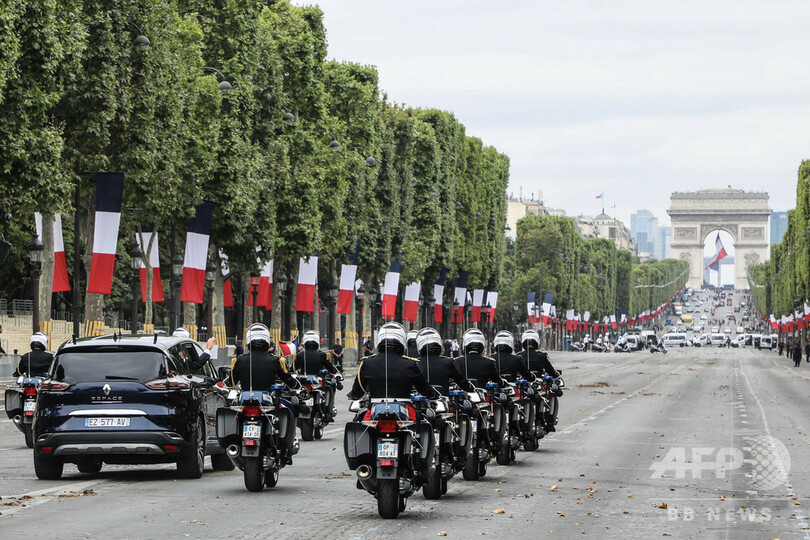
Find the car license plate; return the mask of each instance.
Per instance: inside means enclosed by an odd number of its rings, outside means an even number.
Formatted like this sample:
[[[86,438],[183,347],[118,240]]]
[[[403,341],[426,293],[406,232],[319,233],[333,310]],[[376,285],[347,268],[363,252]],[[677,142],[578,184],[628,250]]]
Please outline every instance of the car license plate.
[[[398,443],[395,441],[384,441],[382,442],[378,442],[378,449],[377,458],[398,458]]]
[[[92,417],[85,419],[85,427],[129,427],[131,419],[127,417]]]
[[[261,436],[261,425],[243,425],[243,438],[254,439],[259,439]]]
[[[31,412],[35,411],[36,407],[36,402],[34,401],[26,401],[24,404],[24,412]]]

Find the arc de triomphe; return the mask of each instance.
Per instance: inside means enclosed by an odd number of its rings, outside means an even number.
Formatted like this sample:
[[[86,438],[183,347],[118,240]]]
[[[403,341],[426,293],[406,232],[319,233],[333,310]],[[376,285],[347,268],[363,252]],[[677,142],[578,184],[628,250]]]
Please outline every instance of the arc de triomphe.
[[[703,283],[703,266],[704,243],[710,233],[719,230],[728,232],[733,239],[735,261],[734,266],[734,286],[738,289],[748,289],[746,266],[762,262],[769,258],[769,218],[772,211],[768,205],[769,195],[763,192],[748,192],[730,189],[710,189],[693,192],[676,192],[671,194],[671,208],[667,211],[670,216],[672,228],[671,253],[673,258],[690,261],[689,287],[700,288]]]

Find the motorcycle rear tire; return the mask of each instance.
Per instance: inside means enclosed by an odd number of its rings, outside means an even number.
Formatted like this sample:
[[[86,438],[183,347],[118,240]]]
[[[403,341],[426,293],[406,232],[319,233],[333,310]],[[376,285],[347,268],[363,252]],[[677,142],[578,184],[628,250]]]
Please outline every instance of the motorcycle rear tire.
[[[515,454],[513,449],[508,445],[506,445],[501,448],[501,451],[496,458],[496,462],[500,465],[510,465],[512,461],[514,461]]]
[[[377,497],[379,516],[385,519],[394,519],[400,514],[400,504],[399,481],[395,479],[378,480]]]
[[[467,456],[465,466],[463,470],[463,478],[468,481],[477,481],[480,475],[479,472],[479,453],[480,449],[476,447],[469,452]]]
[[[34,442],[33,429],[32,424],[27,424],[23,426],[23,430],[25,439],[26,446],[29,448],[34,448]]]
[[[442,494],[442,480],[440,467],[436,467],[434,466],[429,469],[427,473],[427,480],[423,487],[423,494],[425,499],[434,500],[440,499]]]
[[[312,418],[308,419],[302,419],[300,424],[302,440],[306,441],[310,441],[314,440],[314,424]]]
[[[265,471],[263,467],[263,457],[257,457],[245,458],[244,469],[244,483],[246,488],[252,492],[259,492],[264,488],[265,482]]]

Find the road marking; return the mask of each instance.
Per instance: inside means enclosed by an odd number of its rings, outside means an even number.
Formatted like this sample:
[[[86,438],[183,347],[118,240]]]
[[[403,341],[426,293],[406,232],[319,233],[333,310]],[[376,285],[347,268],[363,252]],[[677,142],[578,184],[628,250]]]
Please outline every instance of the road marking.
[[[739,367],[749,391],[760,411],[763,426],[768,437],[772,440],[772,436],[765,412],[760,399],[754,391],[746,374],[741,360],[737,359]],[[805,539],[810,539],[810,528],[804,516],[797,513],[794,518],[799,522],[801,528]],[[788,478],[783,484],[789,496],[794,500],[798,500],[798,496],[794,490],[791,482]],[[778,452],[773,452],[777,467],[781,471],[785,473],[784,476],[788,477],[787,472]]]

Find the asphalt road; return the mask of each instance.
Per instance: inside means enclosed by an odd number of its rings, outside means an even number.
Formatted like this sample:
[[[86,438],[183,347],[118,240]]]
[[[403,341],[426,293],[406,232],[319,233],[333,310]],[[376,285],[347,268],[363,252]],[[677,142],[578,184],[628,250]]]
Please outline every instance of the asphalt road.
[[[96,476],[82,474],[69,464],[61,481],[40,481],[34,477],[31,453],[24,445],[22,434],[7,420],[0,421],[0,538],[30,534],[43,524],[63,538],[308,537],[321,534],[332,538],[432,538],[445,533],[450,538],[575,536],[596,534],[609,538],[707,537],[712,538],[810,538],[810,517],[804,517],[810,491],[806,411],[810,410],[810,367],[794,368],[790,361],[771,352],[748,349],[674,349],[668,354],[558,353],[551,358],[564,373],[568,388],[561,402],[559,431],[545,438],[536,453],[519,452],[517,462],[508,467],[494,465],[479,483],[453,478],[448,494],[439,501],[427,501],[418,493],[409,499],[407,510],[396,520],[379,519],[373,497],[358,489],[343,457],[341,423],[350,417],[344,397],[339,403],[339,422],[319,441],[304,443],[292,467],[283,468],[278,486],[257,494],[245,491],[240,472],[215,473],[208,468],[202,480],[178,480],[172,466],[107,466]]]

